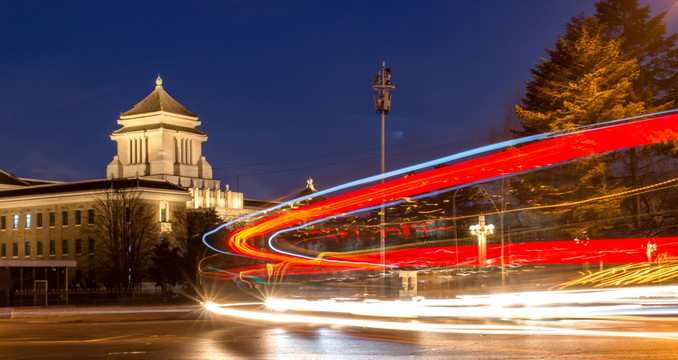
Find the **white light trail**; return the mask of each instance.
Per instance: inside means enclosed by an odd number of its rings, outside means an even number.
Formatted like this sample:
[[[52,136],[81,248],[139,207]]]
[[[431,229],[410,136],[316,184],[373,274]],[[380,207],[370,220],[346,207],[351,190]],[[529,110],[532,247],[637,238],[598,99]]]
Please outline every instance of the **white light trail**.
[[[526,320],[531,319],[550,320],[573,319],[618,319],[631,320],[633,316],[637,317],[662,315],[669,316],[678,315],[678,286],[665,286],[661,287],[584,291],[529,292],[478,296],[464,296],[457,299],[441,300],[428,300],[419,298],[415,301],[346,301],[326,300],[318,301],[287,299],[267,299],[265,303],[257,303],[262,310],[253,309],[253,304],[227,304],[205,303],[205,309],[215,314],[232,318],[275,324],[306,324],[320,326],[342,326],[393,330],[448,333],[566,335],[589,336],[640,337],[678,340],[678,332],[649,332],[582,330],[561,327],[568,325],[555,322],[545,322],[543,326],[528,326],[516,324],[489,325],[485,324],[451,324],[451,320],[457,319]],[[248,309],[242,309],[243,305],[247,305]]]

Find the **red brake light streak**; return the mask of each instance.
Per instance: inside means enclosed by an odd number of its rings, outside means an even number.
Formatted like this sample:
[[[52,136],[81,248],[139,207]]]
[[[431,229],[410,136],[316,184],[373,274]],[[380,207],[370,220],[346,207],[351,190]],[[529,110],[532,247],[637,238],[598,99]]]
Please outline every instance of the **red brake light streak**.
[[[497,153],[392,180],[347,193],[296,209],[292,209],[261,219],[250,225],[234,231],[228,239],[228,246],[234,253],[285,264],[285,270],[289,273],[301,273],[317,271],[333,271],[352,268],[378,269],[378,254],[355,256],[334,256],[330,262],[325,259],[309,259],[258,249],[251,244],[249,240],[310,221],[344,214],[355,210],[452,187],[491,179],[504,175],[509,175],[527,171],[537,168],[561,163],[584,157],[627,148],[678,139],[678,132],[671,129],[678,129],[678,113],[654,118],[575,132],[529,144]],[[403,266],[405,261],[419,258],[421,249],[390,251],[388,257],[389,265]],[[526,247],[520,251],[515,244],[514,253],[525,257],[525,262],[546,261],[524,255],[530,252]],[[436,257],[430,254],[442,248],[427,248],[426,262],[437,263]],[[572,251],[574,241],[551,245]],[[559,256],[560,262],[567,258],[575,259],[580,258],[581,253],[567,257]],[[676,238],[665,241],[675,249]],[[626,260],[620,252],[614,262]],[[259,277],[262,270],[249,269]],[[492,258],[493,247],[489,246],[488,255]],[[538,243],[540,250],[549,244]],[[632,244],[636,249],[643,244]],[[625,239],[631,241],[640,241],[643,239]],[[372,265],[364,263],[372,260]]]

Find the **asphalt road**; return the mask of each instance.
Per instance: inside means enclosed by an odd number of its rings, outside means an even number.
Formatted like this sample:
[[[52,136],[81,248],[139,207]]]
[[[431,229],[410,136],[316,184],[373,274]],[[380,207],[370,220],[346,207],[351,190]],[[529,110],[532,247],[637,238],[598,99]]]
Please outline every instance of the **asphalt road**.
[[[452,334],[425,333],[344,328],[299,326],[292,328],[260,326],[198,316],[197,319],[145,320],[114,319],[105,321],[24,319],[0,320],[0,359],[183,359],[371,359],[595,359],[678,359],[678,342],[674,340],[596,336]],[[676,326],[674,321],[658,319],[631,323],[623,321],[571,322],[568,326],[600,330],[623,330],[646,331],[662,328],[667,331]]]

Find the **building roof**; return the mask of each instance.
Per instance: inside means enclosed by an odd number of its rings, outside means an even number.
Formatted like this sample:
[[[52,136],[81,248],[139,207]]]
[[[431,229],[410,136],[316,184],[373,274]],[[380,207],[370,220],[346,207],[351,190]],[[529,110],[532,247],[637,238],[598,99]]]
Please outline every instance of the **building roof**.
[[[189,111],[182,105],[172,98],[162,87],[162,80],[159,75],[156,80],[156,89],[130,110],[121,114],[123,116],[135,115],[162,111],[182,115],[193,117],[197,117],[198,115]]]
[[[243,199],[243,205],[245,209],[250,209],[263,210],[280,204],[280,202],[276,201],[261,200],[253,199]]]
[[[306,198],[304,201],[309,204],[328,199],[323,195],[317,196],[313,195],[319,191],[314,188],[313,181],[310,177],[307,180],[307,184],[306,188],[305,188],[293,198]]]
[[[186,132],[202,135],[206,135],[203,131],[190,127],[185,127],[171,124],[163,123],[155,123],[153,124],[149,124],[137,126],[127,126],[114,131],[113,130],[113,134],[120,134],[138,131],[148,130],[163,129]]]
[[[180,186],[161,180],[138,178],[126,178],[124,179],[103,179],[42,185],[28,186],[12,189],[0,190],[0,198],[4,198],[18,196],[55,194],[60,193],[113,189],[140,188],[176,191],[188,191]]]
[[[16,177],[12,174],[3,170],[0,169],[0,184],[5,185],[27,186],[30,185],[29,183],[20,179]]]
[[[29,185],[37,185],[54,184],[63,183],[63,181],[50,180],[26,178],[23,177],[18,179],[25,182]]]

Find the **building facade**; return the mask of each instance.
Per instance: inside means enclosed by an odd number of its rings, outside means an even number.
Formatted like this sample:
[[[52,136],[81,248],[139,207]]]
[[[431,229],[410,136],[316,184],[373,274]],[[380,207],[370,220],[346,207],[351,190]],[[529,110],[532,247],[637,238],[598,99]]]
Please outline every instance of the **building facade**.
[[[197,114],[192,113],[174,99],[164,90],[162,79],[158,75],[155,88],[149,95],[131,109],[121,114],[117,122],[122,127],[111,134],[110,138],[117,143],[117,153],[106,169],[108,179],[121,178],[133,178],[160,179],[187,188],[193,198],[185,205],[189,209],[214,208],[224,220],[240,217],[250,212],[244,208],[243,193],[230,191],[228,184],[222,189],[220,180],[213,179],[211,166],[202,153],[202,143],[207,140],[207,134],[196,128],[201,124]]]
[[[12,305],[14,293],[22,291],[38,289],[63,291],[76,284],[92,284],[98,277],[96,259],[97,239],[91,234],[95,223],[94,202],[101,194],[114,188],[137,191],[142,199],[154,207],[161,238],[172,231],[173,218],[190,210],[213,209],[225,220],[237,218],[259,209],[267,202],[245,202],[242,193],[230,191],[227,184],[223,189],[220,181],[212,178],[212,168],[202,153],[202,143],[207,140],[206,134],[197,128],[200,124],[197,115],[189,111],[166,93],[158,76],[154,91],[128,111],[121,114],[117,122],[122,127],[112,133],[109,138],[117,143],[117,153],[106,167],[106,179],[72,182],[62,182],[20,178],[0,169],[0,306]]]
[[[101,194],[114,188],[138,191],[143,200],[154,207],[160,234],[171,232],[174,213],[182,214],[191,196],[185,188],[161,180],[139,179],[98,180],[34,185],[4,173],[0,180],[3,188],[0,192],[0,304],[10,304],[15,291],[36,289],[43,285],[47,291],[65,290],[74,285],[91,286],[99,279],[96,262],[97,240],[91,232],[96,220],[93,202]]]

